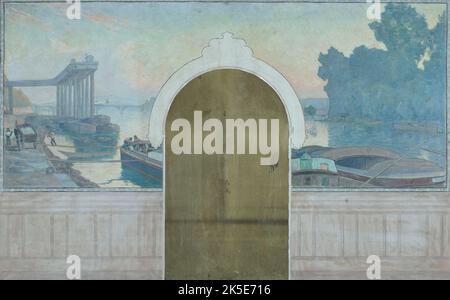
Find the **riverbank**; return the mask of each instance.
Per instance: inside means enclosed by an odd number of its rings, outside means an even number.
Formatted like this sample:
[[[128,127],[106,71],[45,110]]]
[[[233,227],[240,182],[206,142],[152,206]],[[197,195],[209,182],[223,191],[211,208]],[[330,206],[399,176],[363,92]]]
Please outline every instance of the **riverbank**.
[[[69,174],[54,172],[52,165],[43,151],[38,149],[24,149],[20,151],[5,151],[4,189],[26,189],[73,188],[77,188],[78,186]]]
[[[4,150],[4,168],[4,188],[9,189],[27,189],[34,188],[38,189],[65,188],[98,188],[98,185],[82,176],[80,172],[73,168],[73,163],[66,161],[55,155],[45,137],[47,130],[39,126],[34,125],[37,132],[37,146],[35,150],[32,146],[26,144],[24,148],[18,151],[15,146],[15,140],[12,141],[12,146]],[[24,122],[24,116],[10,116],[7,125],[13,128],[16,121],[20,124]]]
[[[99,186],[93,182],[83,177],[79,171],[73,168],[73,163],[63,160],[53,154],[48,147],[50,146],[44,143],[43,150],[46,154],[48,158],[51,162],[54,168],[57,173],[64,173],[69,175],[72,180],[78,187],[87,188],[98,188]]]

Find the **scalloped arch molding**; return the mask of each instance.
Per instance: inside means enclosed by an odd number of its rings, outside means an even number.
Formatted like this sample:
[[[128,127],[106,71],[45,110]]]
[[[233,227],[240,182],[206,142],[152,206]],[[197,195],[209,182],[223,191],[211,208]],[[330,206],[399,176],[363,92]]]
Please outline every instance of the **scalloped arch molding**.
[[[234,38],[232,34],[227,32],[220,37],[211,40],[208,45],[202,51],[201,56],[187,63],[174,73],[170,77],[163,86],[160,91],[155,102],[151,113],[149,125],[151,130],[149,130],[149,140],[154,147],[159,147],[163,142],[166,118],[173,100],[180,90],[188,83],[195,78],[210,71],[220,69],[238,69],[256,75],[267,83],[278,95],[282,101],[288,117],[291,148],[300,148],[303,144],[305,137],[305,128],[303,112],[298,98],[294,90],[286,78],[274,68],[265,62],[253,56],[253,50],[247,46],[245,40]]]

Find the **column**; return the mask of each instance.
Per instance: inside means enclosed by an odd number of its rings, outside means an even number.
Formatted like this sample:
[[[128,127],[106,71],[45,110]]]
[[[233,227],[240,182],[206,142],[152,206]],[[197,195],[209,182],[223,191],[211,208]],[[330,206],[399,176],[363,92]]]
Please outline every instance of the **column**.
[[[78,79],[78,88],[79,92],[78,97],[78,118],[82,118],[83,114],[82,108],[83,94],[83,81],[80,77],[80,79]]]
[[[78,79],[78,98],[77,102],[78,112],[78,118],[81,118],[82,114],[82,80],[80,79]]]
[[[83,109],[83,81],[84,80],[80,79],[78,81],[79,92],[78,107],[78,118],[82,118],[83,114],[82,107]]]
[[[69,115],[69,110],[68,112],[69,104],[69,87],[68,82],[65,82],[65,93],[64,110],[64,117],[68,117]]]
[[[8,89],[8,112],[11,114],[13,114],[14,110],[13,111],[14,105],[14,100],[13,87],[9,86]]]
[[[60,84],[60,102],[59,117],[62,117],[63,115],[64,93],[64,85],[62,84]]]
[[[69,106],[70,108],[70,83],[68,80],[66,83],[66,94],[65,111],[65,117],[69,117],[70,115]]]
[[[74,83],[72,78],[69,83],[69,96],[68,109],[68,113],[69,117],[73,117],[73,111],[74,111],[73,107],[74,89]]]
[[[77,114],[77,118],[81,118],[82,114],[82,80],[80,79],[79,78],[77,82],[78,88],[78,94],[77,105],[77,109],[78,113]]]
[[[61,100],[61,89],[59,83],[56,87],[56,115],[59,116],[60,116]]]
[[[84,89],[84,83],[83,78],[80,78],[79,81],[79,93],[80,91],[79,98],[79,118],[83,118],[84,114],[83,113],[83,107]]]
[[[90,95],[89,99],[90,103],[90,115],[91,117],[95,115],[95,92],[94,77],[94,73],[91,73],[90,76]]]
[[[89,114],[90,109],[89,98],[89,82],[88,77],[85,77],[84,80],[84,111],[85,117],[90,117],[90,112]]]
[[[86,91],[86,79],[84,76],[81,80],[81,117],[84,118],[86,117],[85,103],[86,101],[85,95]]]
[[[75,79],[74,84],[74,117],[78,119],[79,115],[78,104],[79,106],[79,83],[78,79]]]
[[[62,117],[66,117],[67,115],[66,109],[67,103],[67,84],[64,82],[62,85],[62,99],[61,104],[62,102],[61,109],[61,115]]]
[[[56,114],[59,118],[61,115],[61,86],[58,84],[56,88]]]
[[[61,83],[61,98],[60,105],[61,103],[60,108],[60,117],[63,117],[64,115],[64,104],[65,96],[64,98],[65,94],[64,95],[65,91],[65,87],[64,83]]]
[[[58,116],[59,106],[59,85],[56,85],[56,112]]]
[[[68,84],[68,105],[67,109],[68,113],[68,117],[72,117],[72,113],[73,109],[72,104],[73,93],[73,89],[72,80],[70,80]]]
[[[72,79],[72,87],[73,91],[72,96],[72,117],[74,117],[76,119],[78,116],[77,104],[78,100],[78,82],[75,78],[73,81]]]

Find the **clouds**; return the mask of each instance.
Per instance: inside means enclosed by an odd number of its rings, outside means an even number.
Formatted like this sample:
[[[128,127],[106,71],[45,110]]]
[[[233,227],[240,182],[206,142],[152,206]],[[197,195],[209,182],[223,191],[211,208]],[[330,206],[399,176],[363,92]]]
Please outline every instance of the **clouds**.
[[[131,87],[138,90],[153,90],[153,91],[158,89],[158,85],[155,85],[155,78],[152,78],[152,72],[149,72],[151,64],[149,64],[144,53],[146,48],[144,44],[130,41],[123,45],[119,46],[118,52],[119,62],[118,66],[122,74],[122,77],[126,78],[129,82]]]
[[[23,10],[19,8],[13,7],[9,7],[6,11],[6,18],[12,22],[7,25],[15,25],[26,24],[34,27],[40,30],[49,32],[54,29],[52,25],[48,22],[41,18],[30,13],[26,10]]]
[[[69,54],[73,53],[73,49],[69,44],[64,41],[54,38],[50,38],[50,45],[53,50],[60,54]]]
[[[332,45],[346,52],[358,46],[379,47],[368,26],[369,21],[366,17],[367,4],[257,3],[82,3],[81,20],[70,21],[64,16],[68,5],[64,3],[9,3],[6,7],[6,74],[12,79],[49,78],[54,76],[65,67],[72,57],[79,59],[89,52],[100,62],[96,75],[97,95],[114,95],[127,101],[140,103],[157,93],[169,76],[185,63],[199,56],[202,48],[207,45],[208,41],[224,32],[229,31],[246,40],[257,57],[264,60],[279,70],[292,84],[300,97],[322,97],[324,83],[317,75],[319,53],[324,52]],[[421,5],[422,11],[432,22],[445,6],[433,5]],[[30,97],[37,102],[48,102],[49,95],[36,92]]]

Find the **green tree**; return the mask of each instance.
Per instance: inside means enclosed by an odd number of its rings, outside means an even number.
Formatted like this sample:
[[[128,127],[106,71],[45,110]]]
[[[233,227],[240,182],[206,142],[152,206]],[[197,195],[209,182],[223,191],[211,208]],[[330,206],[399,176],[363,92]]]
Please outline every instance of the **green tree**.
[[[311,105],[307,106],[304,110],[305,114],[310,116],[314,116],[316,114],[317,110],[314,106]]]
[[[446,17],[442,15],[436,27],[430,30],[427,26],[425,18],[417,12],[415,8],[407,4],[391,4],[386,5],[380,21],[369,24],[377,40],[381,42],[386,46],[386,50],[371,48],[361,46],[354,49],[348,58],[332,46],[326,54],[321,53],[319,57],[320,66],[318,72],[319,77],[326,81],[325,91],[329,97],[330,105],[330,119],[345,116],[353,119],[428,121],[443,121],[445,117],[446,52]]]

